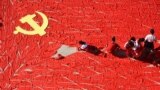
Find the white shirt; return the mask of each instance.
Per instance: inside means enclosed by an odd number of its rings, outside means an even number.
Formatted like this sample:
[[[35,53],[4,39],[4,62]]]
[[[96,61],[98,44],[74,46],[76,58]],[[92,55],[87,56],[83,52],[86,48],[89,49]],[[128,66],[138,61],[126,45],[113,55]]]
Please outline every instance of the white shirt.
[[[149,34],[145,37],[145,41],[152,42],[154,42],[156,39],[155,35]]]
[[[137,50],[138,47],[139,49],[140,45],[138,43],[137,39],[134,43],[134,48],[133,46],[132,50]]]
[[[80,48],[83,49],[87,48],[88,45],[87,44],[83,44],[83,46],[82,44]]]

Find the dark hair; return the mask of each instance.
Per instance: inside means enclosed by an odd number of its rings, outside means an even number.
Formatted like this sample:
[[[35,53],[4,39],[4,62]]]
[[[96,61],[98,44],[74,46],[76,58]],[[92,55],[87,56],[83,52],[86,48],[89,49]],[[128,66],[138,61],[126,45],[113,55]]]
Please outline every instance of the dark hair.
[[[136,41],[136,38],[135,37],[131,37],[130,40]]]
[[[133,41],[129,40],[126,46],[127,49],[132,48],[134,45]]]
[[[150,33],[153,34],[154,34],[155,30],[154,32],[154,29],[150,29]]]
[[[138,42],[144,42],[146,40],[143,38],[139,38]]]
[[[80,39],[79,44],[86,44],[86,42],[85,42],[81,40]]]
[[[115,36],[113,36],[112,39],[113,42],[117,41],[116,40]]]
[[[128,43],[132,48],[134,45],[135,44],[131,41],[129,41]]]

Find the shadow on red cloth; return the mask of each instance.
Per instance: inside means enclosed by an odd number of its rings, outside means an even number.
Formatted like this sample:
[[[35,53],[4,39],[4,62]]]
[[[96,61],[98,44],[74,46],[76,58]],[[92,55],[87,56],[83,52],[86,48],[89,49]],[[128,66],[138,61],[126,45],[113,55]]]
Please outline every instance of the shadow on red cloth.
[[[1,17],[0,18],[0,27],[4,26],[3,25],[3,21]]]
[[[155,60],[154,59],[154,63],[160,64],[160,45],[159,47],[155,49],[153,54],[155,55],[153,55]]]
[[[0,23],[0,27],[4,26],[2,25],[4,24]]]
[[[160,64],[160,47],[157,48],[153,50],[145,48],[142,50],[142,53],[140,57],[136,58],[138,60],[142,61],[146,63],[150,63],[156,65]]]

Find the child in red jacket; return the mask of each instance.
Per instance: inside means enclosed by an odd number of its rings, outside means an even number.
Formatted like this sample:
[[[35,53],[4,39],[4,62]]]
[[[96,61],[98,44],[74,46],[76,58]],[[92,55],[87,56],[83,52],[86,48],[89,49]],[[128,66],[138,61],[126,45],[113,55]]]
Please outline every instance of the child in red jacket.
[[[118,49],[120,49],[120,46],[116,43],[116,39],[114,35],[112,38],[111,46],[110,44],[107,49],[107,50],[109,53],[113,53]]]

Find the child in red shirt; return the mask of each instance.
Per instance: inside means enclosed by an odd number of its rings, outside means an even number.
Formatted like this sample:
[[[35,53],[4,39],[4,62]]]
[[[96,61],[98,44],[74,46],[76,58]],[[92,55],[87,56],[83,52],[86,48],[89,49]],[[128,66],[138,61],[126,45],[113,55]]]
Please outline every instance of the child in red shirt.
[[[116,43],[116,39],[114,35],[112,38],[112,41],[110,45],[108,45],[107,50],[108,53],[110,53],[115,56],[121,58],[125,58],[126,56],[125,50],[121,49],[121,47]]]
[[[108,46],[107,50],[109,53],[113,53],[118,49],[120,49],[120,46],[116,43],[116,39],[114,35],[112,38],[112,42],[111,45]]]

